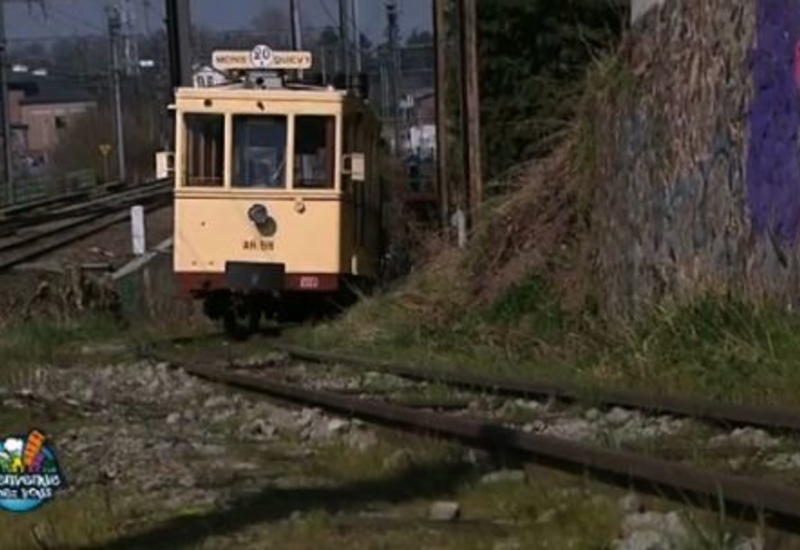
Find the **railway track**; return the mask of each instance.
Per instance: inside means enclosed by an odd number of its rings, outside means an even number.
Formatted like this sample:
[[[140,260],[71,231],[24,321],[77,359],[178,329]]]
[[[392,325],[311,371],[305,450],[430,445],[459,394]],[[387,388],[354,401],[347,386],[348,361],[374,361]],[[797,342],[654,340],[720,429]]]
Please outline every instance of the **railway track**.
[[[12,216],[0,220],[0,271],[4,271],[57,249],[94,234],[123,221],[129,216],[128,209],[135,204],[141,204],[148,212],[166,206],[172,201],[172,187],[169,181],[161,180],[150,184],[95,198],[89,200],[23,216]]]
[[[12,234],[21,229],[60,220],[68,216],[97,213],[104,209],[112,208],[121,203],[128,203],[132,200],[169,193],[171,189],[171,179],[154,181],[146,184],[134,187],[122,187],[117,184],[111,184],[103,187],[99,190],[83,191],[10,207],[0,210],[0,235]]]
[[[721,505],[727,513],[737,513],[744,519],[763,521],[784,530],[800,532],[800,488],[759,477],[740,475],[647,455],[642,452],[611,448],[555,436],[533,433],[487,414],[458,413],[459,406],[430,403],[402,404],[389,400],[375,388],[353,392],[344,385],[333,383],[334,388],[314,386],[331,385],[316,368],[302,369],[305,374],[291,379],[291,369],[283,365],[211,366],[151,352],[150,356],[169,363],[198,378],[290,402],[318,408],[397,429],[454,440],[494,452],[516,453],[542,465],[577,474],[588,474],[600,480],[669,498],[680,502],[718,511]],[[582,400],[583,393],[572,387],[438,372],[351,356],[343,356],[275,345],[292,359],[329,365],[349,364],[363,370],[398,376],[413,383],[430,382],[505,397],[548,397],[574,402]],[[594,395],[593,403],[628,407],[650,413],[666,411],[716,425],[752,425],[777,431],[798,430],[797,413],[793,411],[722,405],[692,400],[635,395],[632,391]]]
[[[442,384],[454,387],[486,392],[508,397],[551,399],[566,403],[586,403],[605,408],[620,407],[641,411],[650,414],[666,414],[699,420],[708,423],[725,427],[751,426],[777,431],[800,432],[800,410],[778,407],[729,404],[683,397],[657,395],[631,391],[588,390],[571,384],[508,378],[500,378],[432,368],[422,368],[350,355],[314,351],[286,345],[270,344],[275,349],[284,352],[296,360],[321,363],[338,363],[391,374],[412,380]]]

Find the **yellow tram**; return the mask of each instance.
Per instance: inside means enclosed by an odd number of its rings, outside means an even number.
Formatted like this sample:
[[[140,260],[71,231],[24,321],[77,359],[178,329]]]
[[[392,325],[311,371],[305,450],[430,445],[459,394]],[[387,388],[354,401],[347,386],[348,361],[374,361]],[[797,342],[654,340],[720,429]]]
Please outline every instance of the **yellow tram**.
[[[181,291],[204,302],[206,314],[215,319],[224,319],[228,328],[254,327],[263,314],[282,313],[284,318],[322,300],[344,294],[353,286],[376,281],[382,252],[384,197],[378,167],[380,126],[365,98],[355,90],[304,84],[288,75],[311,68],[310,52],[279,52],[259,45],[251,51],[218,51],[213,54],[213,67],[225,80],[214,86],[177,89],[174,108],[176,115],[174,166],[175,196],[174,235],[174,271]]]

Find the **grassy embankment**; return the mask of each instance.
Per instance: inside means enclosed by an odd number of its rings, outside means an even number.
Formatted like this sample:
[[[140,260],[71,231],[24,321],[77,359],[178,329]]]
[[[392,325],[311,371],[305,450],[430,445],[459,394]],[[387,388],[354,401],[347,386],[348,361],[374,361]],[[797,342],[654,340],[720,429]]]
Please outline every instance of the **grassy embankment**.
[[[561,148],[550,158],[529,167],[518,190],[487,203],[467,251],[459,251],[443,246],[401,287],[361,303],[336,322],[292,335],[298,342],[328,349],[348,350],[432,364],[526,376],[577,381],[589,387],[605,386],[697,395],[727,401],[795,404],[800,382],[800,318],[772,305],[751,303],[732,296],[705,295],[688,304],[664,304],[653,308],[649,316],[635,323],[608,323],[594,313],[591,274],[591,211],[593,184],[594,143],[603,130],[594,128],[589,107],[636,83],[634,74],[615,57],[599,60],[590,71],[576,119]]]

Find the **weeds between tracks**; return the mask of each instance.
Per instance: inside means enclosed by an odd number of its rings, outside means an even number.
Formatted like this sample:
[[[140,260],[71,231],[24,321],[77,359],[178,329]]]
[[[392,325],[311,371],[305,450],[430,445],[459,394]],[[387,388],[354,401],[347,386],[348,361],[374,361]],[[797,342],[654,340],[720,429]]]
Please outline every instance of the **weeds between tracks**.
[[[455,365],[470,372],[579,383],[585,387],[651,390],[670,394],[701,397],[725,402],[792,406],[800,389],[800,318],[776,307],[751,305],[731,299],[710,296],[690,305],[660,308],[647,319],[632,325],[609,324],[588,316],[577,317],[563,311],[547,286],[535,277],[510,291],[492,306],[465,311],[460,291],[444,289],[444,276],[434,271],[418,276],[408,288],[357,305],[338,322],[288,334],[290,342],[327,351],[356,352],[380,359],[391,357],[399,361],[446,366]]]

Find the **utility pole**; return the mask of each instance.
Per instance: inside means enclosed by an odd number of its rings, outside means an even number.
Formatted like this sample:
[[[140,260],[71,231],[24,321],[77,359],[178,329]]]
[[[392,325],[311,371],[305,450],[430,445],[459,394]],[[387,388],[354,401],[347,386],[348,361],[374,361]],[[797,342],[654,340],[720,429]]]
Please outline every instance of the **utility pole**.
[[[189,87],[193,85],[190,35],[191,27],[189,4],[189,0],[165,0],[167,33],[170,64],[170,79],[172,88]]]
[[[125,0],[124,6],[121,9],[121,21],[122,27],[121,38],[123,57],[123,66],[124,74],[130,77],[140,75],[140,70],[139,63],[140,59],[139,54],[138,43],[135,37],[134,11],[129,0]]]
[[[462,113],[463,135],[463,158],[467,188],[465,193],[469,200],[462,200],[464,210],[469,213],[469,219],[471,224],[472,217],[482,202],[483,195],[481,147],[480,108],[477,44],[476,0],[460,0],[460,27],[462,70]]]
[[[435,65],[436,79],[435,91],[436,97],[436,127],[437,195],[440,202],[441,228],[448,228],[450,211],[450,185],[448,159],[449,151],[448,142],[450,123],[450,119],[447,107],[448,62],[447,64],[448,42],[447,0],[433,0],[434,16]]]
[[[341,65],[348,87],[350,82],[350,64],[348,43],[349,41],[348,22],[348,0],[339,0],[340,53],[341,59]]]
[[[381,96],[381,117],[385,119],[386,118],[391,117],[390,98],[388,76],[388,72],[385,64],[381,63],[379,68],[380,74],[379,76],[380,80]]]
[[[143,0],[144,22],[144,27],[145,33],[148,37],[151,32],[150,17],[150,10],[152,6],[151,0]]]
[[[4,176],[7,188],[7,203],[12,205],[15,199],[14,178],[11,128],[10,117],[10,99],[8,79],[8,47],[6,34],[5,15],[5,0],[0,0],[0,94],[2,94],[2,108],[0,109],[2,117],[3,147],[3,154]]]
[[[302,49],[302,35],[300,14],[297,0],[290,0],[291,35],[291,50],[298,51]],[[297,70],[296,75],[298,79],[302,80],[304,74],[303,70]]]
[[[320,43],[319,47],[320,53],[321,69],[323,81],[327,86],[328,81],[327,66],[327,49],[324,45]]]
[[[399,39],[398,18],[396,0],[387,0],[386,4],[388,43],[389,41],[390,75],[390,82],[389,86],[391,107],[390,112],[393,122],[394,137],[395,141],[394,152],[396,155],[400,153],[400,145],[401,139],[399,109],[399,95],[398,97],[400,83],[399,72],[400,68],[398,43]]]
[[[122,25],[119,7],[118,5],[108,7],[108,18],[110,42],[111,54],[111,77],[115,106],[115,119],[117,139],[118,175],[120,182],[126,182],[124,141],[123,122],[122,114],[120,76],[121,70],[119,57],[120,35]]]
[[[352,21],[353,30],[356,70],[356,74],[360,74],[363,73],[361,43],[361,33],[359,21],[359,0],[350,0],[350,10]]]
[[[193,87],[191,40],[191,18],[189,6],[189,0],[164,0],[165,4],[166,23],[169,58],[169,98],[171,103],[175,98],[175,90],[180,87]],[[175,148],[174,123],[169,125],[168,139],[174,152]],[[175,112],[171,110],[166,113],[170,120],[174,122]]]

